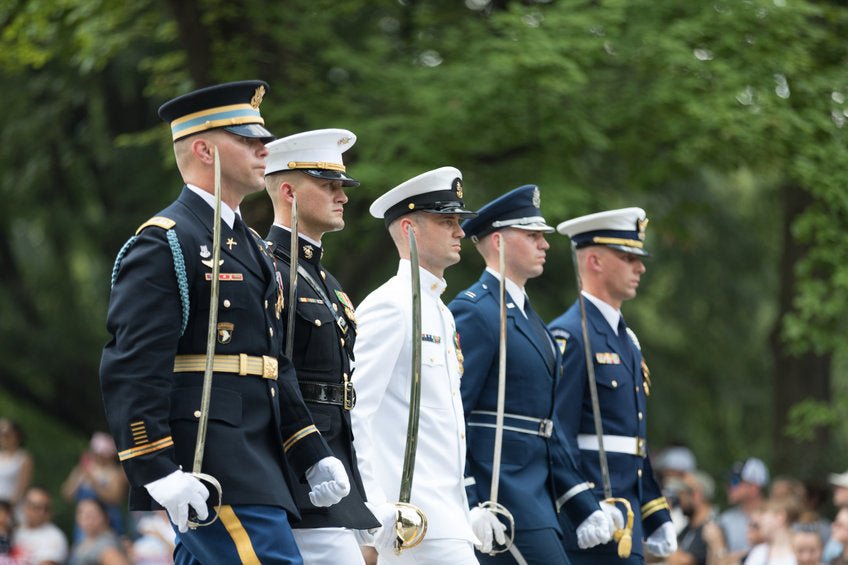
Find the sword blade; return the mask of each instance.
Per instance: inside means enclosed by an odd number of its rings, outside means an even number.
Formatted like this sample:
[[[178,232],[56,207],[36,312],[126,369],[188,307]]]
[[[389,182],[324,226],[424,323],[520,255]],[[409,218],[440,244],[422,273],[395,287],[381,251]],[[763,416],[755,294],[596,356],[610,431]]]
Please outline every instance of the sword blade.
[[[492,478],[490,493],[490,499],[493,503],[497,503],[498,497],[500,469],[501,460],[505,405],[506,365],[506,355],[507,337],[506,332],[505,247],[503,236],[499,232],[499,273],[500,277],[499,296],[499,348],[498,371],[498,383],[495,432],[493,457]]]
[[[411,225],[408,231],[410,253],[412,304],[412,349],[411,372],[410,401],[407,435],[401,479],[399,501],[405,503],[410,502],[412,484],[417,446],[420,408],[422,351],[421,346],[422,333],[421,324],[421,305],[419,259],[416,238]]]
[[[576,247],[572,241],[572,257],[576,279],[581,320],[581,326],[584,348],[584,353],[587,370],[587,375],[596,434],[598,438],[598,454],[605,498],[612,498],[612,491],[608,463],[603,441],[603,430],[602,417],[599,404],[596,380],[590,342],[589,341],[585,299],[582,293],[582,279],[579,272]]]
[[[299,241],[297,206],[297,198],[292,194],[291,223],[290,263],[288,302],[288,307],[286,329],[286,336],[284,350],[284,355],[290,360],[292,359],[296,308],[296,290],[298,275]]]
[[[219,152],[216,146],[214,152],[214,179],[215,203],[213,225],[212,260],[211,291],[207,339],[206,362],[203,380],[200,413],[194,458],[192,469],[193,473],[200,473],[204,454],[210,404],[217,330],[218,303],[220,282],[221,212],[221,169]]]

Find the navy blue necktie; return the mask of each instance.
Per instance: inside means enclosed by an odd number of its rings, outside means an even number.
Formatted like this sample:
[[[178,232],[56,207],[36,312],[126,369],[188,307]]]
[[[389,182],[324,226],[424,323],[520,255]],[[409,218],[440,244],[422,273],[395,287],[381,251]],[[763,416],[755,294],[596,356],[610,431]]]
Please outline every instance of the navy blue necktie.
[[[524,307],[524,311],[540,343],[545,354],[546,364],[552,365],[554,352],[552,343],[548,334],[544,323],[540,317],[531,306],[529,298],[525,296]]]

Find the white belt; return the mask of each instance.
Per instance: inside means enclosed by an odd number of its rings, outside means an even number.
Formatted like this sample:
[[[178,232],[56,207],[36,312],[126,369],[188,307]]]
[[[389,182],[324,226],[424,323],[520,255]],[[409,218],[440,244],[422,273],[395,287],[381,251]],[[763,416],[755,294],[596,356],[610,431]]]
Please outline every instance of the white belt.
[[[612,435],[603,435],[603,443],[605,452],[621,453],[646,457],[645,442],[644,438],[636,437]],[[583,450],[599,451],[599,446],[598,435],[589,434],[580,434],[577,438],[578,447]]]

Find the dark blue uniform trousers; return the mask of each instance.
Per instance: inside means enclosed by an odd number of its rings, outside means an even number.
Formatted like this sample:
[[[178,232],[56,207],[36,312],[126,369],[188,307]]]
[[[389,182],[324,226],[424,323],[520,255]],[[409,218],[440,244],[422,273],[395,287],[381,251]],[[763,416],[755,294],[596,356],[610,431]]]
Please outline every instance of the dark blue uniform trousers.
[[[213,524],[183,533],[178,532],[174,554],[175,565],[201,565],[246,563],[268,565],[304,565],[293,535],[285,510],[280,507],[261,505],[243,505],[235,506],[223,505],[219,513],[219,518]]]
[[[559,535],[553,528],[546,528],[533,530],[521,530],[516,532],[514,544],[529,565],[567,565],[571,563],[563,548]],[[516,563],[515,557],[508,551],[492,556],[477,551],[475,554],[481,564],[486,565],[503,565]]]

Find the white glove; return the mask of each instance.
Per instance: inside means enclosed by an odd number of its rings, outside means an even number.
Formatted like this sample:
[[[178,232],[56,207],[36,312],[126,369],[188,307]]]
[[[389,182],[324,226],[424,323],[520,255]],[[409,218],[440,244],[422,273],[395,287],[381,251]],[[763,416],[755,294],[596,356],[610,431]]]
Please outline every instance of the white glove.
[[[677,550],[677,540],[674,525],[670,522],[664,522],[661,526],[654,531],[645,541],[646,548],[653,554],[659,557],[666,557]]]
[[[170,519],[178,528],[180,532],[184,533],[188,531],[188,523],[189,506],[194,509],[198,520],[205,520],[208,516],[208,510],[206,504],[209,494],[208,489],[195,477],[180,470],[177,470],[168,475],[144,485],[152,498],[158,503],[165,508]]]
[[[342,462],[334,457],[325,457],[310,467],[306,472],[306,478],[310,487],[309,498],[312,504],[318,507],[326,507],[337,503],[350,493],[350,482]]]
[[[506,542],[505,534],[506,526],[500,522],[495,514],[483,507],[478,506],[470,509],[470,516],[472,531],[478,539],[480,543],[475,545],[482,553],[488,553],[492,551],[493,541],[495,541],[503,546]]]
[[[367,502],[365,504],[382,525],[380,527],[367,530],[357,530],[361,545],[367,545],[375,547],[379,554],[390,554],[394,549],[394,545],[396,538],[396,528],[397,512],[395,507],[392,503],[375,504]]]
[[[604,511],[599,509],[590,514],[578,527],[576,531],[577,542],[580,549],[586,549],[609,542],[612,538],[611,528],[613,528],[612,523]]]
[[[625,526],[625,520],[622,512],[616,505],[605,501],[600,502],[601,511],[603,511],[610,523],[610,536],[612,536],[616,530],[623,529]]]

